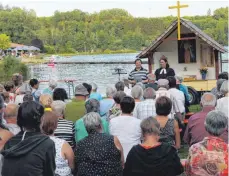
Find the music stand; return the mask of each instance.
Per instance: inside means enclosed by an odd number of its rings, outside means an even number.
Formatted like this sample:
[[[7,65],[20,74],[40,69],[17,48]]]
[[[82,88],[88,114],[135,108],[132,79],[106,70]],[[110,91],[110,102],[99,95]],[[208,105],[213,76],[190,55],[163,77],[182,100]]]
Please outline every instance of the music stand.
[[[115,70],[114,68],[115,72],[111,74],[114,75],[119,75],[119,80],[120,82],[120,78],[121,74],[128,74],[122,70],[125,70],[121,68],[115,68]]]

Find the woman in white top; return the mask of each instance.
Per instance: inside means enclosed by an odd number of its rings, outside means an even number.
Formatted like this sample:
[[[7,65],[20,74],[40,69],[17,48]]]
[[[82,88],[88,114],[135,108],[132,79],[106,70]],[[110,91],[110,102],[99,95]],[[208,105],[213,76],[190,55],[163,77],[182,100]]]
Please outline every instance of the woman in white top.
[[[135,104],[134,113],[136,110],[138,105],[141,101],[142,99],[143,101],[143,88],[139,85],[137,84],[132,88],[131,93],[131,97],[133,97],[135,102]]]
[[[56,167],[55,174],[59,176],[72,176],[72,172],[74,169],[74,155],[73,151],[71,147],[65,140],[54,137],[54,132],[57,127],[58,122],[58,118],[56,114],[53,112],[51,112],[47,111],[42,118],[41,129],[44,134],[49,135],[55,144],[56,152],[56,159],[55,157]]]
[[[217,104],[216,109],[222,112],[228,117],[228,103],[229,99],[228,92],[228,81],[224,81],[220,89],[220,92],[224,97],[217,100]]]
[[[141,143],[140,139],[141,137],[141,131],[140,126],[141,120],[138,119],[132,116],[131,114],[134,109],[135,105],[135,102],[133,98],[127,96],[123,98],[120,105],[121,106],[122,114],[119,116],[115,118],[111,119],[109,128],[110,130],[110,134],[114,136],[117,136],[123,148],[124,154],[124,158],[125,160],[130,150],[133,146]]]

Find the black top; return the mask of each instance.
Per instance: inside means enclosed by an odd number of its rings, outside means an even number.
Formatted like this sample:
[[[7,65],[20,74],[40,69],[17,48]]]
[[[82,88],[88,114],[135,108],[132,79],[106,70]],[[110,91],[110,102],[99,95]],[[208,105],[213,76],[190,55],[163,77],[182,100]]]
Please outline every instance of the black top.
[[[54,176],[56,167],[55,162],[55,146],[53,141],[49,137],[37,132],[27,132],[25,135],[24,140],[22,140],[23,136],[23,132],[19,132],[16,136],[12,137],[5,145],[2,154],[4,157],[4,161],[2,169],[2,176]]]
[[[149,83],[145,85],[145,88],[153,88],[156,92],[158,89],[158,85],[155,83]]]
[[[121,176],[122,174],[121,153],[116,147],[114,143],[114,138],[113,136],[101,133],[94,133],[81,140],[77,143],[76,150],[76,164],[78,172],[78,176]]]
[[[163,79],[165,79],[169,76],[175,76],[175,73],[173,69],[171,68],[166,68],[166,74],[164,74],[164,72],[160,74],[160,73],[162,69],[163,68],[160,68],[155,71],[156,80]]]
[[[180,174],[184,171],[183,167],[180,162],[180,159],[177,154],[177,150],[173,147],[171,145],[165,144],[161,144],[161,145],[148,149],[143,148],[141,145],[137,145],[132,148],[129,153],[126,160],[123,176],[175,176]]]

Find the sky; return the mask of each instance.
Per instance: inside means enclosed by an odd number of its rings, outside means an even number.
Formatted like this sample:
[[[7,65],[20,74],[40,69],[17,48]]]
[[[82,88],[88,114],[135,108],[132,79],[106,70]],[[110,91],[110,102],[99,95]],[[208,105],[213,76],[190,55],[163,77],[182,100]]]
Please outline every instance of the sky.
[[[176,9],[168,9],[168,6],[175,5],[177,1],[173,0],[168,1],[162,0],[158,1],[154,0],[153,1],[145,0],[114,0],[70,0],[0,0],[0,3],[4,5],[15,6],[24,8],[28,9],[32,9],[36,11],[37,16],[52,16],[56,10],[63,12],[78,9],[82,10],[82,11],[91,13],[98,12],[105,9],[119,8],[127,10],[132,16],[137,17],[160,17],[167,16],[171,15],[176,16]],[[224,0],[219,1],[199,0],[201,1],[196,0],[190,1],[185,0],[180,2],[182,4],[188,4],[190,7],[181,9],[181,16],[206,15],[209,8],[213,12],[215,9],[228,6],[228,1]]]

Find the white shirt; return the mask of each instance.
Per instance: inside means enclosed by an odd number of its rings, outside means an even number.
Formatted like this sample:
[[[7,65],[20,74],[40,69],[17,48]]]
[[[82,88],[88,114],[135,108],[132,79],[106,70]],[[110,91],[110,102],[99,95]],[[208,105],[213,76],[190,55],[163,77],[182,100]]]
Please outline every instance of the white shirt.
[[[222,112],[228,117],[228,105],[229,97],[224,97],[222,98],[217,100],[217,104],[216,109]]]
[[[172,88],[168,90],[172,96],[176,99],[178,104],[178,108],[180,113],[184,113],[185,111],[185,100],[184,93],[181,91],[175,88]]]
[[[18,134],[21,130],[19,126],[16,124],[7,123],[5,126],[9,129],[9,131],[13,133],[14,135]]]
[[[110,133],[111,135],[116,136],[119,140],[123,148],[124,154],[124,158],[126,161],[126,158],[130,150],[133,146],[141,143],[140,139],[141,137],[141,130],[140,126],[141,120],[138,119],[132,116],[122,116],[122,115],[115,118],[112,118],[109,125]]]
[[[147,99],[139,103],[138,104],[135,109],[133,113],[133,116],[141,120],[145,119],[151,116],[153,117],[157,116],[156,115],[155,100],[151,99]]]
[[[131,96],[131,89],[129,89],[129,88],[125,86],[124,88],[124,92],[125,92],[127,96]]]

